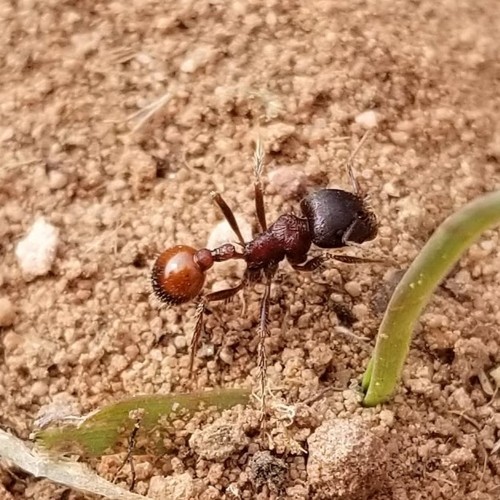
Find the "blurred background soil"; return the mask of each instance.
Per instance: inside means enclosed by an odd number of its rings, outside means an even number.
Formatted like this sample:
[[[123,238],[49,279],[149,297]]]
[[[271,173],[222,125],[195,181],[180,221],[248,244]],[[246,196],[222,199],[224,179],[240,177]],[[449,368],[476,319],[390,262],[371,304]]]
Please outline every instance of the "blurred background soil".
[[[329,1],[134,1],[130,2],[2,0],[0,4],[0,311],[0,425],[26,440],[38,415],[57,404],[82,414],[124,396],[255,385],[258,310],[261,287],[257,286],[227,305],[213,306],[193,380],[188,379],[188,347],[194,311],[189,305],[159,310],[150,298],[149,270],[157,252],[180,242],[201,249],[221,218],[208,193],[217,188],[242,220],[254,225],[252,158],[255,140],[261,136],[266,150],[266,200],[269,220],[297,207],[303,193],[325,186],[351,188],[343,164],[368,126],[377,125],[354,165],[380,223],[379,237],[368,245],[367,255],[388,256],[395,264],[352,266],[331,263],[313,276],[299,276],[285,264],[272,292],[271,336],[268,340],[269,382],[277,398],[301,411],[289,427],[275,417],[266,440],[249,431],[248,442],[222,462],[200,457],[184,429],[164,457],[137,461],[139,493],[146,493],[152,475],[180,475],[195,498],[328,498],[329,493],[308,484],[306,439],[322,421],[332,416],[361,418],[384,443],[389,459],[389,479],[377,499],[491,499],[500,498],[499,405],[483,378],[500,360],[499,230],[490,231],[464,257],[423,315],[397,397],[383,408],[361,409],[355,384],[363,372],[386,301],[400,269],[406,267],[441,220],[472,198],[500,187],[500,21],[498,1],[425,0]],[[13,249],[40,215],[59,229],[60,240],[51,273],[28,282],[22,274]],[[0,487],[1,498],[84,498],[78,492],[2,469]],[[283,465],[276,488],[253,480],[249,463],[259,451],[269,450]],[[236,283],[242,268],[222,264],[209,273],[207,291]],[[103,460],[93,465],[109,478],[120,464]],[[253,418],[252,410],[239,409],[224,417],[235,422]],[[353,313],[334,314],[340,304]],[[126,467],[120,481],[127,484]]]

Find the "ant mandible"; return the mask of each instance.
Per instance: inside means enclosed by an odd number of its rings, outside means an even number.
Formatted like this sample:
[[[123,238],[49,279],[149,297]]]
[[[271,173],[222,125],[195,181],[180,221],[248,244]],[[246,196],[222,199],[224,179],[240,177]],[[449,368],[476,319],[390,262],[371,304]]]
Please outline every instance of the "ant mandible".
[[[269,228],[266,221],[263,186],[261,178],[263,167],[264,151],[259,140],[254,154],[255,196],[257,218],[261,231],[249,241],[244,240],[233,212],[219,193],[213,192],[211,196],[238,238],[239,248],[230,242],[212,250],[205,248],[198,250],[186,245],[178,245],[168,249],[159,255],[154,264],[151,277],[154,294],[164,303],[176,305],[196,300],[197,304],[194,330],[190,346],[190,374],[193,370],[194,359],[204,324],[204,317],[208,303],[228,300],[250,283],[264,282],[264,291],[260,307],[258,357],[260,376],[261,401],[264,408],[267,364],[264,341],[268,334],[268,321],[271,284],[280,262],[286,259],[296,271],[310,272],[320,267],[328,257],[345,263],[372,262],[378,261],[350,256],[328,254],[307,259],[311,245],[326,249],[340,248],[365,242],[375,238],[378,230],[376,217],[369,207],[366,196],[361,190],[352,170],[352,161],[367,137],[367,132],[347,161],[347,169],[355,193],[337,189],[321,189],[306,196],[300,203],[302,218],[291,213],[282,214]],[[246,264],[246,269],[240,283],[233,287],[205,294],[202,293],[206,272],[217,262],[227,261],[233,259],[242,259]]]

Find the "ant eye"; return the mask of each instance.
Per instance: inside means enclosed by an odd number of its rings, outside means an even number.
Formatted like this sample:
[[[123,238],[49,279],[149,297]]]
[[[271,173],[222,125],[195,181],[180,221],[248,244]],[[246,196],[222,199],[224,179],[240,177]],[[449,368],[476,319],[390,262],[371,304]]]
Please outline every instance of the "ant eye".
[[[375,238],[378,232],[378,224],[375,216],[372,212],[365,210],[361,211],[358,211],[356,215],[357,222],[354,226],[351,234],[349,240],[358,243],[362,243],[366,241],[369,241]]]

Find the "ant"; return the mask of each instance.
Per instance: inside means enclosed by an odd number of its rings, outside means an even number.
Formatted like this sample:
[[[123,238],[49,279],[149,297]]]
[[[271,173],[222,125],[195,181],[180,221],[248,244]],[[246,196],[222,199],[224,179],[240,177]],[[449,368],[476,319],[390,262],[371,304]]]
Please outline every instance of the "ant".
[[[295,270],[301,272],[311,272],[319,268],[329,258],[346,263],[375,262],[381,261],[350,256],[328,254],[307,259],[312,244],[322,249],[331,249],[357,245],[375,238],[378,231],[377,220],[360,188],[352,169],[352,161],[367,137],[366,132],[347,162],[347,169],[354,192],[337,189],[321,189],[306,196],[300,203],[302,217],[287,212],[279,217],[271,226],[267,225],[262,180],[264,153],[261,143],[257,142],[254,158],[254,185],[257,220],[261,230],[249,241],[244,240],[233,212],[218,192],[211,192],[212,197],[237,237],[240,244],[227,243],[212,250],[204,248],[198,250],[185,245],[178,245],[166,250],[158,256],[154,264],[151,277],[154,293],[161,302],[176,305],[196,300],[195,326],[190,346],[190,373],[192,374],[195,355],[204,326],[204,316],[209,302],[227,301],[251,283],[264,282],[264,291],[260,307],[258,357],[262,409],[265,403],[267,361],[264,342],[268,334],[268,321],[271,284],[280,262],[286,259]],[[206,294],[202,293],[206,272],[217,262],[222,262],[233,259],[240,259],[245,261],[247,267],[241,280],[236,286]]]

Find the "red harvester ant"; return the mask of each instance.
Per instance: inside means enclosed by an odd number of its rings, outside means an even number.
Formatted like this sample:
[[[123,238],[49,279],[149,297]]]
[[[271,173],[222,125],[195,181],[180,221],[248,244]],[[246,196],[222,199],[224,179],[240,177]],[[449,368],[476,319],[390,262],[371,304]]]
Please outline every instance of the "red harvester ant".
[[[255,194],[257,217],[261,230],[251,241],[245,242],[232,211],[219,193],[213,192],[212,197],[239,240],[239,248],[229,242],[213,250],[204,248],[199,250],[183,245],[178,245],[166,250],[158,256],[152,270],[152,282],[154,293],[162,302],[169,304],[180,304],[193,300],[197,301],[195,326],[190,346],[190,372],[192,373],[194,358],[203,328],[204,313],[209,302],[227,300],[251,283],[262,281],[265,286],[260,309],[258,360],[260,371],[261,398],[263,406],[266,389],[266,373],[267,365],[264,341],[268,333],[268,320],[271,283],[280,262],[286,258],[295,270],[303,272],[315,271],[328,257],[345,263],[374,262],[378,261],[350,256],[329,254],[308,259],[308,253],[312,244],[318,247],[332,249],[358,244],[374,239],[378,231],[377,221],[367,202],[366,196],[362,193],[351,167],[352,160],[366,139],[366,133],[347,162],[347,168],[355,193],[337,189],[321,189],[306,196],[300,203],[302,218],[290,213],[281,215],[271,226],[267,226],[261,177],[263,166],[264,151],[259,141],[254,156]],[[241,281],[234,287],[206,294],[202,293],[206,272],[217,262],[227,261],[231,259],[243,259],[247,266]]]

